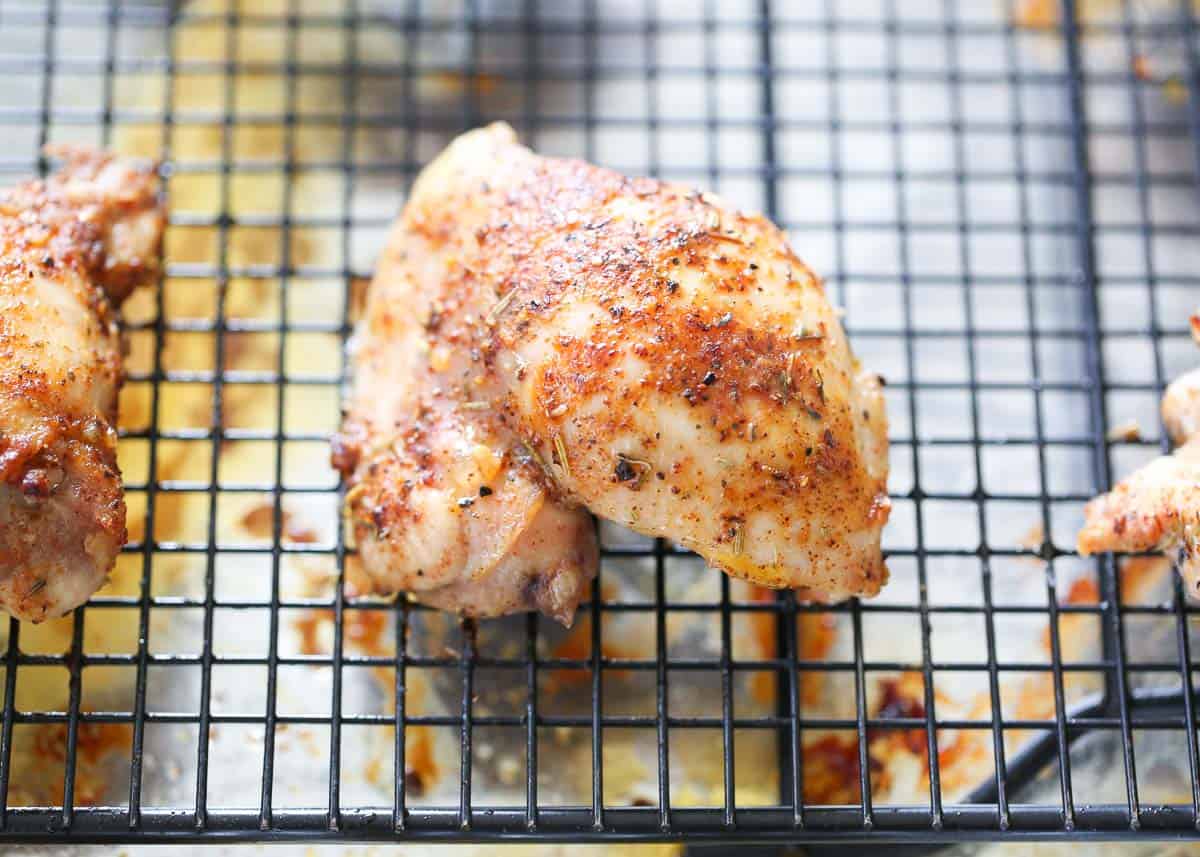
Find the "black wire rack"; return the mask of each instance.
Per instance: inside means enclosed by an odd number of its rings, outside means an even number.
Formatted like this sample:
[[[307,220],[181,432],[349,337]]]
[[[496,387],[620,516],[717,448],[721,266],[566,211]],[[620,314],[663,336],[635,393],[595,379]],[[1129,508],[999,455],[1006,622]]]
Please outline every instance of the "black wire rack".
[[[1086,498],[1159,449],[1154,408],[1164,384],[1193,361],[1186,316],[1197,300],[1200,52],[1191,2],[1017,3],[868,0],[409,2],[152,3],[0,0],[0,121],[7,141],[0,166],[10,182],[50,168],[38,154],[45,142],[79,138],[119,147],[134,132],[163,162],[168,197],[197,180],[216,188],[210,211],[172,206],[165,281],[127,316],[132,345],[127,392],[148,414],[121,436],[147,463],[125,471],[133,511],[144,518],[121,560],[132,589],[98,596],[66,622],[65,652],[30,645],[35,630],[11,623],[5,649],[0,757],[0,841],[352,840],[668,840],[693,842],[955,842],[985,838],[1189,837],[1200,831],[1200,781],[1192,682],[1194,613],[1176,582],[1164,601],[1127,603],[1117,560],[1075,558],[1072,527]],[[336,419],[342,367],[295,369],[295,351],[348,336],[355,285],[371,275],[359,239],[382,235],[415,171],[458,131],[501,117],[537,148],[714,189],[788,227],[799,254],[825,275],[861,356],[888,377],[895,513],[887,545],[894,581],[881,601],[825,606],[740,598],[727,580],[710,600],[668,598],[679,554],[664,542],[606,541],[605,562],[644,561],[647,598],[630,601],[593,590],[587,655],[545,654],[546,622],[532,616],[504,625],[515,648],[493,649],[486,626],[454,622],[445,646],[422,649],[413,639],[428,610],[356,597],[345,583],[351,550],[338,532],[326,540],[289,536],[283,511],[299,495],[337,509],[338,485],[291,483],[293,457],[319,458]],[[390,771],[403,771],[414,728],[441,729],[457,747],[450,800],[422,803],[411,776],[389,774],[390,805],[360,802],[345,784],[358,729],[391,729]],[[921,804],[879,801],[869,739],[887,729],[917,730],[930,768]],[[851,803],[806,801],[806,734],[839,729],[856,738]],[[653,737],[655,796],[618,806],[606,800],[606,741],[630,729]],[[701,729],[722,747],[717,793],[711,802],[677,803],[672,738]],[[564,728],[585,735],[591,790],[578,801],[548,799],[545,735]],[[61,728],[61,787],[48,803],[14,798],[29,772],[16,762],[23,731]],[[280,799],[279,746],[297,727],[319,729],[318,798],[300,806]],[[734,769],[741,734],[757,730],[775,735],[774,802],[742,806]],[[481,788],[480,730],[510,733],[520,751],[519,799],[495,804]],[[974,788],[944,794],[940,745],[946,729],[985,735],[989,757]],[[239,807],[217,785],[212,736],[219,729],[243,729],[253,795]],[[85,796],[76,773],[89,763],[85,738],[106,723],[129,732],[107,792]],[[221,530],[223,504],[238,493],[265,497],[271,521],[263,544],[232,544]],[[834,616],[848,636],[847,658],[806,658],[795,620],[804,613]],[[901,713],[872,711],[867,688],[879,673],[919,673],[923,705]],[[1120,783],[1116,798],[1089,798],[1075,740],[1099,733]],[[806,675],[841,673],[849,680],[852,717],[816,716],[801,693]],[[1007,675],[1049,675],[1050,717],[1002,714]],[[607,617],[640,615],[652,627],[649,657],[610,656],[602,643]],[[281,642],[293,612],[332,611],[329,653],[296,653]],[[982,681],[989,710],[979,717],[938,717],[941,686],[969,673]],[[1144,759],[1146,738],[1172,742],[1185,774],[1176,799],[1165,799]],[[395,695],[365,714],[345,703],[350,672],[370,669],[391,675]],[[323,597],[294,597],[281,582],[295,557],[326,563],[336,581]],[[700,658],[671,648],[667,625],[675,620],[713,623],[720,651]],[[676,676],[709,676],[720,704],[707,715],[672,711]],[[1000,646],[1017,621],[1045,629],[1050,651],[1045,661],[1008,660]],[[615,713],[606,699],[614,673],[643,675],[652,705],[640,714]],[[747,616],[768,617],[776,631],[773,655],[735,656],[736,629]],[[392,649],[384,654],[357,651],[344,628],[360,614],[385,616]],[[1012,604],[997,593],[1001,576],[1032,560],[1044,571],[1035,600]],[[420,670],[439,671],[453,704],[440,713],[418,711],[408,692]],[[1064,656],[1063,620],[1077,616],[1093,623],[1099,652],[1083,659]],[[547,711],[545,677],[584,670],[574,710]],[[744,713],[740,680],[757,673],[775,681],[775,711]],[[521,699],[507,714],[480,710],[480,686],[498,670]],[[278,205],[267,214],[235,205],[243,178],[277,182]],[[147,783],[173,752],[195,769],[170,801]],[[230,711],[216,702],[231,668],[262,697],[258,708]],[[980,656],[956,657],[938,644],[943,621],[969,622]],[[59,676],[62,704],[23,702],[22,679],[40,670]],[[268,423],[241,426],[229,414],[233,393],[271,401]],[[124,651],[93,644],[88,631],[110,613],[133,634]],[[262,478],[224,472],[222,450],[255,443]],[[232,306],[246,283],[269,289],[273,316],[243,317]],[[178,366],[171,344],[189,336],[212,336],[211,362]],[[297,208],[296,181],[317,172],[334,187],[320,208]],[[205,318],[174,318],[171,301],[184,290],[212,290]],[[123,669],[130,689],[123,703],[97,708],[89,691]],[[274,342],[266,365],[242,366],[231,343],[250,336]],[[244,151],[243,131],[268,126],[280,132],[278,156]],[[1094,604],[1065,598],[1066,574],[1083,568],[1099,586]],[[297,298],[315,289],[333,290],[340,316],[310,317]],[[916,630],[915,655],[889,655],[886,619]],[[298,710],[278,703],[300,670],[321,670]],[[276,101],[247,103],[239,73],[268,76]],[[173,400],[190,395],[208,404],[198,423],[167,419]],[[167,676],[192,688],[190,702],[160,706],[155,684]],[[398,191],[387,210],[363,210],[358,193],[390,182]],[[193,629],[193,646],[159,642],[155,616]],[[1166,655],[1143,659],[1136,644],[1151,626],[1173,642]],[[230,598],[221,590],[229,576],[261,579],[257,596]],[[1149,440],[1110,438],[1110,427],[1134,412]],[[261,627],[263,649],[229,655],[226,641]],[[331,259],[298,259],[316,234],[337,250]],[[184,235],[207,235],[204,257],[175,255]],[[1101,691],[1078,705],[1068,686],[1086,673]],[[180,591],[159,584],[165,562],[191,575]],[[188,94],[205,86],[219,94],[220,109],[195,108]],[[197,133],[217,141],[210,157],[182,151]],[[167,527],[168,510],[186,495],[188,526]],[[1014,515],[1041,534],[1028,544],[1008,532]],[[158,95],[137,103],[123,94],[135,77]],[[266,237],[271,248],[248,258],[231,248]],[[188,462],[186,476],[159,474],[168,455]],[[359,139],[369,132],[390,142],[365,154]],[[973,590],[970,604],[940,598],[959,587]],[[315,156],[300,144],[307,134],[328,142]],[[294,420],[295,402],[328,420]],[[205,59],[192,48],[208,37],[219,49]]]

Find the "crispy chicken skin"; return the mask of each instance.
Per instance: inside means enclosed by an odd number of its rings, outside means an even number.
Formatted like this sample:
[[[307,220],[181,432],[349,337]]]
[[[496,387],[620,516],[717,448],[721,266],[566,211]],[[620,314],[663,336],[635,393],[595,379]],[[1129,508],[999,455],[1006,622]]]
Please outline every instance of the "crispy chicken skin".
[[[408,355],[424,372],[438,374],[447,402],[457,402],[457,419],[486,424],[507,461],[516,460],[557,511],[579,506],[643,533],[675,540],[730,574],[770,587],[802,589],[804,597],[832,599],[875,594],[887,578],[879,538],[888,516],[886,415],[878,377],[860,369],[820,282],[791,251],[782,233],[763,218],[734,212],[709,195],[649,179],[631,179],[581,162],[539,157],[517,143],[511,128],[498,124],[460,136],[420,177],[392,241],[395,264],[422,298],[389,301],[390,314],[423,331],[424,352]],[[350,510],[369,538],[380,528],[380,486],[350,494]],[[386,445],[393,434],[361,430],[352,414],[346,447],[361,450],[376,436]],[[403,338],[379,325],[377,294],[372,294],[371,336]],[[385,481],[395,495],[414,480],[412,467]],[[368,542],[366,565],[378,578],[388,572]],[[361,477],[364,464],[353,456],[342,466]],[[437,538],[418,524],[414,542]],[[446,449],[425,435],[429,456]],[[415,445],[409,441],[396,459],[409,460]],[[491,497],[471,505],[472,515],[496,499]]]
[[[154,168],[80,148],[56,148],[48,152],[66,161],[60,171],[46,180],[27,183],[0,196],[0,604],[17,618],[37,621],[62,614],[80,605],[104,582],[126,537],[124,500],[116,456],[116,406],[121,377],[121,344],[115,309],[131,289],[156,277],[163,223]]]
[[[1200,368],[1180,376],[1166,388],[1161,405],[1162,418],[1172,442],[1181,445],[1171,454],[1158,457],[1118,483],[1111,491],[1089,502],[1085,508],[1085,523],[1078,537],[1077,549],[1084,555],[1106,551],[1142,552],[1159,551],[1177,554],[1177,565],[1192,596],[1200,596]]]

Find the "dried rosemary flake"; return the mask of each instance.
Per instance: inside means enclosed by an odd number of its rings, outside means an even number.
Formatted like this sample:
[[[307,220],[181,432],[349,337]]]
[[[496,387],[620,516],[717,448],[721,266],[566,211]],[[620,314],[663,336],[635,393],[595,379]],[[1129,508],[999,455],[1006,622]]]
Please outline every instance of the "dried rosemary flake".
[[[47,586],[47,580],[44,578],[40,578],[33,583],[30,587],[26,597],[30,597],[36,594],[42,590]]]
[[[565,477],[570,478],[571,474],[570,466],[564,442],[560,434],[554,435],[554,446],[558,461]]]
[[[745,551],[745,528],[743,524],[739,523],[735,525],[732,545],[735,555],[743,555]]]
[[[471,401],[463,402],[461,406],[462,410],[475,411],[483,411],[489,409],[489,403],[485,401],[479,401]]]
[[[516,289],[514,288],[504,295],[490,310],[486,319],[486,323],[490,326],[494,325],[500,316],[516,296]]]
[[[792,377],[795,361],[795,354],[789,354],[787,360],[785,369],[780,373],[780,379],[782,390],[781,396],[782,400],[785,404],[789,401],[791,393],[792,383]]]
[[[351,508],[361,497],[367,490],[365,483],[357,483],[346,492],[344,501],[347,508]]]
[[[618,481],[629,484],[630,489],[636,490],[641,487],[646,477],[653,468],[649,462],[631,457],[618,452],[617,462],[614,468],[614,475]]]
[[[536,462],[541,469],[548,471],[546,464],[542,457],[534,447],[527,440],[522,440],[521,444],[524,449],[532,460]]]

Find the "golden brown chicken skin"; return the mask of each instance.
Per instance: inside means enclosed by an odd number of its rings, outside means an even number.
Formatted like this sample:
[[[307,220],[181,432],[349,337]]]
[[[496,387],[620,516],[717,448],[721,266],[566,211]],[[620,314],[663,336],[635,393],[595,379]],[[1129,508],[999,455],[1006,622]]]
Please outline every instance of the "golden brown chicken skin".
[[[426,320],[428,362],[450,366],[443,391],[475,415],[483,414],[508,451],[533,467],[543,491],[562,507],[581,506],[642,533],[675,540],[727,572],[770,587],[803,589],[806,596],[834,599],[876,593],[886,578],[879,537],[888,515],[886,419],[879,380],[859,367],[819,280],[795,257],[781,231],[761,217],[737,213],[707,194],[649,179],[633,179],[578,161],[539,157],[518,144],[510,127],[495,125],[461,136],[420,176],[393,240],[407,249],[406,275],[437,311]],[[369,518],[372,492],[350,493],[355,519]]]
[[[156,277],[164,218],[158,201],[158,182],[154,168],[81,148],[50,149],[65,162],[61,170],[44,181],[32,181],[0,195],[0,605],[19,618],[37,621],[64,613],[80,605],[104,582],[126,537],[123,492],[116,457],[116,406],[121,377],[121,345],[115,309],[132,289]]]

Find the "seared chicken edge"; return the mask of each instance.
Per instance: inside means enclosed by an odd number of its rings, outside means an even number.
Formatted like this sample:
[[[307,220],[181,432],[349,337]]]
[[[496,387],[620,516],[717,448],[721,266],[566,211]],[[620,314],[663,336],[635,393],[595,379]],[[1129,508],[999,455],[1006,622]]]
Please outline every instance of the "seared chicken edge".
[[[0,197],[0,605],[20,619],[37,621],[62,614],[80,605],[104,582],[126,538],[123,490],[117,463],[116,411],[121,375],[121,343],[116,310],[129,291],[156,278],[164,219],[158,196],[159,183],[154,167],[73,146],[47,150],[65,162],[50,178],[21,185]]]

